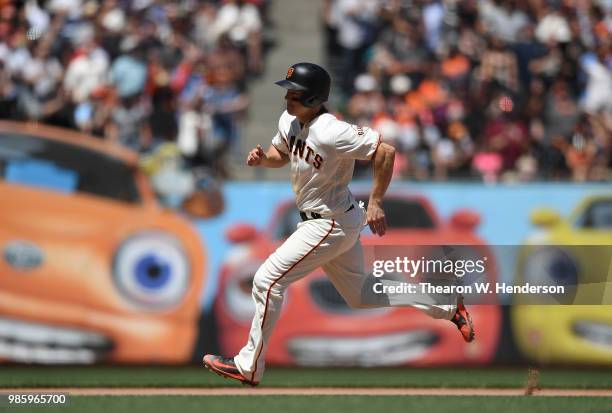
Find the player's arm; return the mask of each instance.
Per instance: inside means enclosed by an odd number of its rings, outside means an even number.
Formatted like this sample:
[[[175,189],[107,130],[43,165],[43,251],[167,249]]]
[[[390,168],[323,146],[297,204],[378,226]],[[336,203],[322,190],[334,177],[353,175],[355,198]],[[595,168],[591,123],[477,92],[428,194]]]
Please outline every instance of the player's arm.
[[[382,208],[382,199],[390,183],[392,175],[395,155],[395,148],[381,141],[374,154],[373,161],[374,179],[373,188],[369,199],[367,213],[367,221],[372,232],[381,236],[385,234],[386,230],[386,220],[384,211]]]
[[[252,166],[259,166],[259,165],[270,168],[278,168],[284,166],[289,161],[289,157],[285,154],[278,150],[274,145],[270,145],[270,146],[267,152],[264,152],[261,146],[257,144],[257,147],[251,150],[248,155],[246,161],[247,165]]]

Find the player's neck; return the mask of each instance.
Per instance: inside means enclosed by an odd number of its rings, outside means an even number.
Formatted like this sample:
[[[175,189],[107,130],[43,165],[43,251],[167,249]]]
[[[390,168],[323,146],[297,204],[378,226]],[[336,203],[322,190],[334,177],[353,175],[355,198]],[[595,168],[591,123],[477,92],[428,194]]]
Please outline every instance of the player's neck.
[[[297,116],[300,123],[300,127],[304,128],[303,127],[310,122],[316,117],[318,112],[309,111],[301,116]]]
[[[312,110],[307,112],[302,115],[297,117],[300,123],[300,127],[302,128],[306,125],[313,121],[315,118],[321,114],[326,112],[326,110],[322,107],[324,106],[321,106],[315,110]]]

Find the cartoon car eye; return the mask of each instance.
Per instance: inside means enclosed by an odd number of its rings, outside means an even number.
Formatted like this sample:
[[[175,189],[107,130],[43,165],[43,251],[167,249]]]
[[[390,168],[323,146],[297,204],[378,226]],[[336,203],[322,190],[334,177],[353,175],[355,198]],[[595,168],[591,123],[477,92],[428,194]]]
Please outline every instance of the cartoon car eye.
[[[116,254],[114,264],[114,280],[122,295],[132,302],[149,309],[156,310],[165,309],[177,304],[185,295],[189,282],[189,271],[187,259],[178,241],[167,234],[155,231],[140,233],[131,237],[121,245]]]
[[[565,286],[565,292],[561,301],[570,303],[573,299],[578,282],[578,270],[576,260],[566,251],[558,247],[550,246],[536,249],[532,254],[528,256],[523,267],[524,276],[525,282],[537,285],[552,286]]]

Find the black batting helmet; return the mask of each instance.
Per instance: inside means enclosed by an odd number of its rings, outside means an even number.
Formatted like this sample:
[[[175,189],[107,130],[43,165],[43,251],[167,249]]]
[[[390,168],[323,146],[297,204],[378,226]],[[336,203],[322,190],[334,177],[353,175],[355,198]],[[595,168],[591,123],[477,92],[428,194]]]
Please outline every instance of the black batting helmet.
[[[312,63],[303,62],[295,64],[289,68],[285,79],[274,83],[288,90],[297,90],[303,92],[300,97],[300,102],[307,107],[312,108],[328,100],[330,90],[331,80],[330,76],[327,71],[320,66]]]

